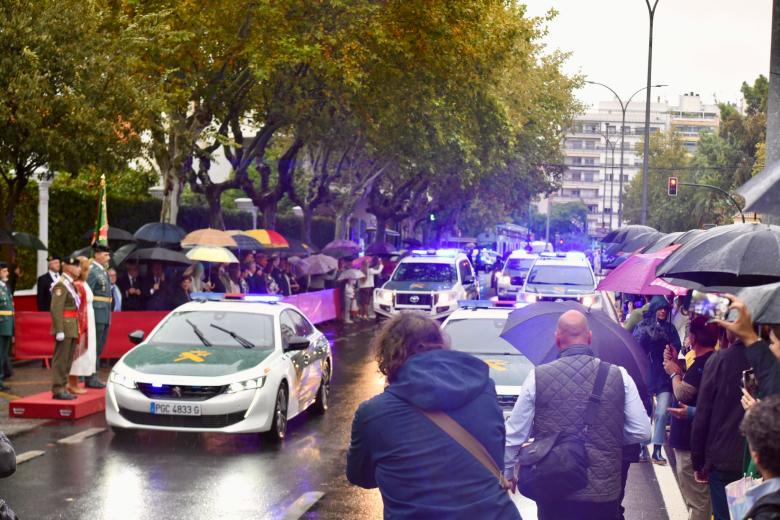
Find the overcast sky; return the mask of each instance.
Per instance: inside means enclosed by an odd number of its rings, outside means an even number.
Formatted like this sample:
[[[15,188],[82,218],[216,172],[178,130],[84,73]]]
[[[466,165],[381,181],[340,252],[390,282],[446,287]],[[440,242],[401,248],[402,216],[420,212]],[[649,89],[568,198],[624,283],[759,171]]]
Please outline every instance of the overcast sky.
[[[653,89],[653,95],[676,105],[679,94],[692,91],[701,94],[704,103],[719,101],[739,101],[742,81],[752,82],[760,73],[768,77],[772,0],[659,0],[655,15],[652,77],[652,84],[669,84],[663,89]],[[568,73],[582,73],[589,79],[607,84],[625,99],[646,84],[648,29],[648,15],[645,0],[526,0],[529,15],[538,16],[554,7],[559,13],[557,18],[549,25],[548,48],[573,52],[564,70]],[[610,98],[611,94],[602,87],[589,85],[578,91],[578,98],[591,105]],[[634,98],[644,100],[641,93]]]

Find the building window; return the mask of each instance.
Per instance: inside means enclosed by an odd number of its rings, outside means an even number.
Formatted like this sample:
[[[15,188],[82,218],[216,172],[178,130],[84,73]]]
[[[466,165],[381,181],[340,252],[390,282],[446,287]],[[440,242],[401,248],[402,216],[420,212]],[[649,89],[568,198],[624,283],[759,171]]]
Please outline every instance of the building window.
[[[581,149],[582,147],[582,140],[571,139],[567,141],[568,145],[569,148],[574,149]]]
[[[582,176],[580,172],[571,172],[569,176],[570,180],[575,181],[580,181]]]
[[[610,207],[605,207],[604,209],[604,213],[607,214],[611,214],[612,212],[612,208]]]
[[[582,163],[582,158],[578,157],[575,157],[571,158],[571,163],[575,165],[581,165]]]
[[[584,162],[581,164],[590,165],[595,165],[595,158],[584,158]]]
[[[584,172],[584,180],[587,182],[593,182],[594,180],[594,172]]]
[[[585,149],[590,150],[594,150],[596,146],[596,141],[592,140],[586,140],[585,142],[584,140],[585,148]]]
[[[588,205],[588,209],[589,213],[598,213],[598,205],[592,204],[590,205]]]

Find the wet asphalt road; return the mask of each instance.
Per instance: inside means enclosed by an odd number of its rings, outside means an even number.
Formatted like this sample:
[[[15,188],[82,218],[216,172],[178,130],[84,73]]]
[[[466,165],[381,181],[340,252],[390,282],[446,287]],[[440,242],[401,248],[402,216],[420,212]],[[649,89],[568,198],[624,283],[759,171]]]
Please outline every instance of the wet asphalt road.
[[[142,432],[131,440],[117,439],[108,429],[73,444],[63,444],[56,441],[91,428],[107,428],[101,413],[75,422],[53,421],[12,439],[18,455],[31,450],[44,450],[44,455],[19,465],[16,474],[0,481],[0,496],[6,499],[22,519],[230,519],[282,519],[305,492],[322,492],[325,496],[303,517],[313,519],[383,518],[381,499],[377,490],[363,490],[349,485],[344,476],[345,460],[353,414],[359,403],[382,391],[383,382],[367,348],[374,325],[364,323],[345,329],[335,325],[324,328],[331,338],[334,354],[334,373],[330,408],[323,418],[305,413],[290,422],[287,439],[280,448],[265,444],[255,435],[181,434],[165,432]],[[625,504],[629,507],[628,519],[667,519],[660,493],[650,465],[633,465]],[[525,518],[532,517],[522,508]]]

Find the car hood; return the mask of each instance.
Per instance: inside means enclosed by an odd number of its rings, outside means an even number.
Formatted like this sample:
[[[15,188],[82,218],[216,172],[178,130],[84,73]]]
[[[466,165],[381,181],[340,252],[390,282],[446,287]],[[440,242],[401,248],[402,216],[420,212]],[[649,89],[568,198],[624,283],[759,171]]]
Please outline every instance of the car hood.
[[[473,355],[488,365],[490,377],[494,381],[497,386],[521,386],[524,382],[529,373],[533,370],[534,366],[526,357],[520,354],[515,355],[497,354],[471,354]]]
[[[428,282],[406,281],[401,282],[399,281],[388,281],[382,288],[387,290],[408,291],[436,291],[449,290],[453,288],[454,284],[453,282]]]
[[[175,346],[160,344],[142,344],[130,351],[123,359],[123,363],[133,370],[147,374],[162,375],[205,377],[215,377],[228,375],[255,367],[267,358],[274,351],[270,349],[247,349],[240,347]]]
[[[559,296],[576,296],[595,293],[593,288],[560,286],[552,286],[528,284],[526,287],[526,292],[537,293],[537,294]]]

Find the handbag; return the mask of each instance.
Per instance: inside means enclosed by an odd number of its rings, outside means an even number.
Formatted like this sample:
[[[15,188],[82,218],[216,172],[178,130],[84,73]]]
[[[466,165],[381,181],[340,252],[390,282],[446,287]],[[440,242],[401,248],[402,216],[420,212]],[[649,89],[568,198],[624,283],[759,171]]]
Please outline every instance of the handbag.
[[[583,429],[574,433],[558,431],[533,439],[521,447],[518,461],[519,471],[517,483],[520,491],[523,495],[537,502],[545,502],[562,499],[586,486],[588,462],[585,445],[587,431],[595,419],[597,408],[600,403],[610,365],[605,362],[600,362],[592,392],[589,397],[583,413]]]
[[[496,477],[497,482],[502,489],[509,489],[510,486],[497,464],[482,443],[481,443],[470,433],[446,413],[439,411],[428,411],[418,408],[419,411],[438,427],[464,448],[492,474]]]

